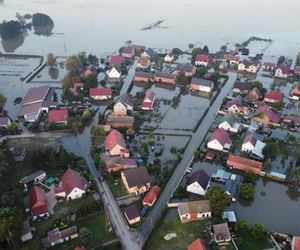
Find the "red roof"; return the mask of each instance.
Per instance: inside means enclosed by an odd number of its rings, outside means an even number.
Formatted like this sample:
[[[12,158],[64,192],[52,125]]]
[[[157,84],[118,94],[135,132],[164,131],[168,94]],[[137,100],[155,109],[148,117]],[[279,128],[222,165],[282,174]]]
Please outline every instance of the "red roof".
[[[126,148],[126,145],[122,134],[116,130],[114,129],[106,136],[105,141],[105,148],[108,150],[112,150],[116,145],[120,145],[121,147]]]
[[[123,56],[119,55],[113,55],[112,57],[111,55],[110,64],[118,65],[121,65],[122,64],[124,60]]]
[[[231,154],[228,159],[227,161],[227,165],[231,167],[245,171],[249,171],[253,172],[257,174],[260,172],[262,165],[262,163],[257,161],[237,156]]]
[[[196,239],[196,240],[189,245],[188,244],[187,250],[205,250],[205,247],[202,243],[200,239]]]
[[[157,198],[161,190],[159,186],[156,185],[152,187],[148,192],[143,199],[143,205],[147,205],[152,206],[153,204]]]
[[[284,94],[282,92],[278,91],[271,91],[265,95],[265,98],[271,99],[275,101],[283,101]]]
[[[37,216],[43,214],[48,213],[48,207],[44,189],[43,189],[39,187],[35,186],[29,190],[29,197],[31,208],[31,213],[33,216]]]
[[[298,236],[293,236],[292,243],[292,250],[300,250],[300,237]]]
[[[222,128],[218,129],[216,129],[209,138],[209,142],[214,140],[216,139],[223,147],[226,144],[230,144],[230,145],[232,144],[232,140],[230,138],[228,133]]]
[[[289,74],[290,72],[290,67],[287,65],[280,65],[278,66],[277,66],[276,70],[279,69],[281,69],[282,73],[285,74]]]
[[[48,122],[50,123],[67,122],[68,116],[68,110],[66,109],[62,109],[60,110],[50,110],[48,114]]]
[[[204,54],[197,54],[195,59],[196,63],[197,61],[202,62],[209,62],[209,56]]]
[[[297,83],[294,83],[291,89],[290,94],[293,95],[300,95],[300,82],[295,82]]]
[[[278,123],[280,120],[280,115],[270,107],[268,105],[264,105],[260,107],[259,107],[256,112],[255,112],[253,116],[255,116],[253,117],[260,115],[258,114],[263,114],[268,117],[269,120],[274,123]]]
[[[294,71],[295,74],[299,75],[300,73],[300,66],[295,66]]]
[[[91,97],[94,96],[111,96],[112,94],[112,92],[111,88],[90,88],[89,93],[89,94]]]
[[[147,107],[152,108],[153,102],[154,102],[155,94],[150,88],[148,91],[147,89],[143,102],[142,107]]]
[[[151,60],[147,57],[140,57],[137,62],[137,63],[141,65],[145,65],[146,66],[150,61]]]
[[[70,168],[66,171],[61,179],[62,185],[67,196],[70,193],[76,188],[80,189],[84,191],[86,190],[87,183],[88,183],[86,179],[80,175],[81,174],[76,171],[75,171]]]

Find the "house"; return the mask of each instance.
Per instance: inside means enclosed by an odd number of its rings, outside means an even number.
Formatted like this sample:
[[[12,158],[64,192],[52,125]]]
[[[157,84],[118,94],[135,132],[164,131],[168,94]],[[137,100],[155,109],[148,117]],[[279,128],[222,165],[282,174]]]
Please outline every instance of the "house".
[[[239,56],[237,56],[230,54],[224,54],[223,59],[225,61],[226,61],[231,65],[238,65],[240,60]]]
[[[226,61],[221,61],[219,65],[219,70],[222,71],[223,71],[229,68],[229,63]]]
[[[24,242],[28,241],[29,240],[33,239],[32,229],[31,228],[30,224],[29,219],[28,219],[23,222],[23,226],[21,236],[21,241]]]
[[[28,176],[23,177],[20,181],[20,183],[24,185],[24,187],[27,187],[27,185],[33,183],[33,184],[36,183],[40,182],[46,179],[47,175],[46,177],[46,172],[41,170],[39,170],[33,173]]]
[[[259,100],[261,96],[262,95],[260,90],[256,87],[255,87],[251,89],[246,97],[246,101],[247,100],[250,102],[255,102]]]
[[[241,124],[238,119],[238,118],[234,113],[230,112],[229,112],[222,118],[220,124],[218,126],[219,129],[223,129],[230,132],[234,133],[238,133],[239,129],[240,131]]]
[[[151,48],[147,48],[141,55],[141,57],[147,57],[151,60],[155,59],[155,58],[157,55],[155,51]]]
[[[248,159],[243,157],[241,157],[234,155],[231,154],[228,159],[227,161],[227,165],[231,168],[239,169],[240,170],[244,171],[248,171],[252,172],[256,174],[259,174],[262,166],[262,163],[257,161]]]
[[[81,196],[86,193],[86,191],[88,183],[86,179],[80,175],[80,173],[70,168],[68,168],[62,177],[59,186],[55,188],[55,193],[56,197],[60,197],[65,198],[68,200],[72,200],[83,197]]]
[[[276,91],[271,91],[266,94],[264,98],[264,102],[269,103],[273,103],[271,104],[283,102],[284,94],[282,92],[278,91],[274,90]]]
[[[111,69],[107,71],[107,77],[108,75],[109,79],[118,80],[121,78],[122,70],[121,72],[121,67],[118,65],[114,65]]]
[[[11,119],[10,118],[6,116],[7,117],[0,117],[0,127],[8,128],[11,124]]]
[[[29,192],[30,208],[31,215],[33,220],[35,220],[39,217],[49,217],[48,203],[47,200],[44,189],[40,187],[36,186],[35,186],[31,188]]]
[[[46,237],[41,240],[43,248],[49,248],[67,241],[77,238],[78,236],[77,226],[74,226],[61,230],[59,228],[55,228],[48,232]]]
[[[210,178],[204,170],[198,170],[192,174],[187,185],[187,189],[186,187],[187,192],[188,192],[204,196],[206,193],[209,187],[210,183]]]
[[[48,112],[49,108],[52,107],[56,107],[56,103],[57,104],[54,100],[55,88],[47,86],[34,87],[28,90],[28,91],[23,99],[21,104],[22,106],[20,110],[19,109],[18,117],[23,118],[25,121],[30,122],[34,122],[38,121],[43,111],[44,112]]]
[[[25,159],[26,153],[27,152],[25,147],[20,146],[17,146],[13,147],[9,149],[12,154],[14,158],[15,162],[21,162]]]
[[[105,146],[106,153],[110,155],[111,156],[118,156],[125,157],[125,158],[129,157],[129,153],[127,149],[126,150],[126,145],[122,134],[116,130],[114,128],[106,137],[104,142]]]
[[[146,51],[146,47],[144,45],[140,45],[132,44],[131,48],[132,47],[133,48],[136,55],[140,55],[141,54],[145,51]]]
[[[228,152],[230,148],[232,145],[232,141],[229,136],[225,129],[216,129],[211,135],[209,138],[207,146],[210,150],[211,149],[219,151],[223,151]]]
[[[154,81],[158,83],[167,84],[175,85],[176,83],[176,76],[171,73],[170,73],[166,71],[157,71],[154,76]]]
[[[262,105],[264,106],[259,107],[253,115],[253,119],[256,121],[265,125],[272,125],[276,126],[279,124],[280,120],[280,116],[278,112],[277,112],[267,105]]]
[[[133,81],[136,83],[148,83],[153,80],[153,74],[151,73],[145,72],[141,72],[137,71],[136,73],[135,71],[135,75]]]
[[[284,115],[283,120],[284,123],[289,124],[292,126],[298,126],[296,127],[300,126],[300,117],[291,115]]]
[[[151,205],[152,207],[157,198],[161,190],[159,186],[156,185],[152,187],[151,188],[147,193],[143,199],[142,201],[144,206],[146,206],[146,205],[151,207]]]
[[[114,106],[114,113],[115,115],[126,116],[128,113],[128,111],[133,111],[133,101],[132,97],[131,97],[126,93],[123,95],[118,99],[117,100]]]
[[[169,63],[173,62],[175,58],[174,54],[171,52],[167,54],[166,54],[164,58],[164,62]]]
[[[81,72],[81,76],[82,78],[86,78],[90,77],[90,76],[95,74],[95,71],[91,68],[85,68],[87,69],[83,69]]]
[[[233,87],[233,92],[237,94],[248,94],[249,92],[252,88],[252,84],[251,82],[247,82],[235,81]]]
[[[222,218],[227,220],[229,222],[227,223],[231,223],[233,224],[237,222],[236,216],[234,211],[224,211],[222,217]]]
[[[111,114],[113,115],[108,115],[106,121],[106,125],[108,125],[113,128],[133,128],[134,126],[134,117],[130,116],[119,116],[115,115]]]
[[[247,135],[244,140],[242,145],[242,149],[240,149],[244,152],[246,152],[250,153],[259,158],[262,159],[264,158],[264,156],[262,152],[264,147],[265,147],[265,143],[262,142],[257,139],[255,135],[251,133],[252,134]]]
[[[142,107],[141,105],[142,110],[152,110],[153,108],[153,107],[155,100],[155,93],[150,89],[149,88],[146,92],[145,96],[143,100]]]
[[[121,178],[124,185],[127,190],[130,194],[136,194],[136,195],[147,192],[150,188],[150,176],[146,168],[144,167],[136,167],[138,168],[129,169],[121,172]]]
[[[112,92],[111,88],[90,88],[89,91],[89,96],[95,100],[107,100],[112,98]]]
[[[48,123],[61,124],[65,124],[66,126],[68,119],[68,110],[66,109],[62,109],[58,110],[50,110],[48,114]]]
[[[238,64],[238,71],[245,72],[253,74],[257,73],[257,72],[259,68],[259,63],[248,60],[244,60]]]
[[[207,67],[209,64],[209,60],[210,60],[208,55],[202,54],[197,54],[195,58],[195,65],[198,66],[203,66]]]
[[[290,99],[296,100],[300,100],[300,82],[297,82],[293,84],[291,89],[289,93]]]
[[[280,78],[288,78],[290,74],[290,67],[287,65],[280,65],[276,67],[275,73],[275,77]]]
[[[294,76],[296,77],[300,77],[300,66],[298,65],[296,65],[294,69]]]
[[[139,211],[136,205],[134,204],[133,204],[129,206],[124,208],[124,215],[127,220],[129,224],[130,225],[140,222],[141,220]]]
[[[199,220],[204,219],[211,217],[211,213],[210,202],[207,200],[201,200],[197,201],[191,201],[187,202],[179,203],[178,208],[178,214],[180,219],[182,223]]]
[[[213,81],[204,79],[202,79],[194,77],[191,81],[190,90],[200,91],[209,93],[213,91],[214,87],[214,85]]]
[[[231,235],[229,230],[228,225],[227,223],[220,223],[222,224],[217,224],[212,226],[214,238],[215,242],[219,244],[221,246],[227,245],[231,240]]]
[[[151,63],[149,58],[147,57],[139,57],[138,61],[137,62],[137,68],[142,69],[148,69],[150,67],[150,63]]]
[[[137,166],[135,159],[125,158],[120,157],[116,157],[102,156],[102,159],[105,163],[107,172],[118,172],[123,170],[126,169],[136,168]]]
[[[263,69],[264,71],[268,71],[271,72],[275,70],[276,66],[274,63],[268,62],[264,62],[263,65]]]
[[[239,187],[239,182],[235,179],[231,178],[225,182],[225,193],[226,193],[230,196],[232,201],[234,202],[238,199]]]
[[[291,244],[291,250],[300,250],[300,237],[298,236],[293,236]]]
[[[222,169],[218,169],[216,173],[214,173],[211,175],[211,179],[217,182],[225,183],[230,179],[233,174]]]
[[[134,57],[135,53],[135,49],[131,46],[125,46],[121,48],[120,51],[122,56],[126,59],[132,59]]]
[[[112,56],[111,56],[109,64],[112,66],[117,65],[122,65],[124,62],[124,57],[121,55],[114,55]]]
[[[246,106],[244,104],[242,100],[238,98],[237,98],[233,100],[228,102],[224,105],[224,108],[227,112],[235,114],[240,114],[244,116],[248,116],[250,112],[249,108]]]
[[[199,238],[197,239],[187,246],[187,250],[206,250],[206,247],[205,246]]]
[[[84,83],[73,83],[72,90],[71,88],[71,93],[75,96],[79,96],[81,93],[84,87]]]
[[[194,74],[195,76],[196,71],[196,67],[188,63],[184,63],[186,64],[177,64],[176,70],[176,74],[179,76],[183,76],[192,77]]]

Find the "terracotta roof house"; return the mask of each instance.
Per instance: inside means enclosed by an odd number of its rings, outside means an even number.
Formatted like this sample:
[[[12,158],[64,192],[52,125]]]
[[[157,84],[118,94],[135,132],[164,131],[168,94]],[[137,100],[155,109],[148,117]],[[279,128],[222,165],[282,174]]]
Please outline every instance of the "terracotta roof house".
[[[262,95],[260,91],[257,87],[255,87],[251,89],[246,97],[246,99],[250,102],[256,102],[261,96]]]
[[[190,90],[201,91],[201,92],[205,92],[209,93],[213,91],[214,87],[214,85],[213,81],[205,79],[202,79],[194,77],[191,81]]]
[[[61,179],[60,185],[55,189],[55,195],[58,197],[62,197],[68,199],[66,200],[71,200],[79,198],[81,198],[83,194],[85,194],[87,187],[88,183],[86,179],[80,175],[80,173],[70,168],[68,168],[64,174]]]
[[[95,100],[107,100],[112,98],[112,92],[111,88],[90,88],[89,91],[89,96]]]
[[[121,116],[115,115],[111,114],[113,115],[108,115],[106,121],[106,125],[108,125],[112,127],[113,128],[133,128],[134,126],[134,117],[130,116]]]
[[[232,141],[229,136],[229,135],[226,130],[222,129],[216,129],[211,135],[209,138],[207,146],[209,149],[213,149],[214,150],[228,152],[230,148],[232,145]]]
[[[61,230],[59,228],[55,228],[47,233],[48,234],[47,237],[43,238],[42,240],[42,244],[43,248],[49,248],[67,241],[77,238],[78,236],[77,226],[74,226]]]
[[[141,108],[143,109],[141,110],[152,110],[153,108],[153,107],[155,100],[155,93],[150,89],[149,88],[146,92]]]
[[[140,222],[141,218],[140,217],[140,213],[136,205],[134,204],[133,204],[125,208],[124,209],[124,215],[127,220],[129,224],[130,225]]]
[[[175,85],[176,83],[176,75],[173,74],[166,71],[157,71],[154,76],[154,81],[158,83],[167,84]]]
[[[218,126],[219,129],[223,129],[230,132],[234,133],[238,133],[241,127],[241,122],[240,124],[238,117],[234,114],[235,113],[229,112],[225,115],[224,115],[220,122],[220,124]]]
[[[115,65],[122,65],[124,63],[124,59],[122,55],[114,55],[112,56],[111,56],[109,64],[112,66]]]
[[[152,60],[153,59],[157,56],[156,52],[151,48],[147,48],[141,55],[143,57],[147,57]]]
[[[112,68],[106,72],[109,79],[114,80],[119,80],[121,78],[122,72],[121,67],[119,65],[115,65],[113,66],[112,67]]]
[[[230,54],[224,54],[223,59],[223,60],[227,61],[230,65],[236,65],[238,64],[240,60],[239,56],[237,56]]]
[[[127,149],[126,150],[126,145],[122,134],[118,131],[114,129],[106,136],[105,141],[105,143],[104,141],[106,152],[111,156],[116,156],[129,157],[129,153]]]
[[[115,115],[119,115],[123,116],[127,115],[128,111],[133,111],[133,98],[126,93],[120,97],[115,103],[114,108],[114,113]]]
[[[173,53],[171,52],[167,54],[166,54],[164,58],[164,62],[170,63],[174,61],[175,57]]]
[[[266,71],[270,71],[268,72],[273,71],[274,71],[276,67],[276,64],[274,63],[269,62],[265,62],[264,64],[263,62],[263,70]]]
[[[287,124],[293,124],[295,126],[300,126],[300,117],[295,116],[291,115],[285,115],[283,118],[283,122]]]
[[[289,94],[290,98],[291,99],[296,100],[300,100],[300,82],[295,82],[297,83],[294,83],[291,89]]]
[[[154,77],[152,73],[145,72],[141,72],[137,71],[136,73],[135,71],[135,75],[133,81],[136,83],[148,83],[153,80]]]
[[[35,220],[39,217],[48,217],[49,215],[48,204],[44,189],[41,188],[37,186],[35,186],[30,189],[29,194],[30,205],[31,209],[30,208],[32,219]]]
[[[283,101],[284,95],[282,92],[278,91],[271,91],[267,93],[264,98],[264,102],[269,103],[278,103]]]
[[[217,224],[212,226],[213,229],[213,233],[215,242],[219,244],[228,242],[228,244],[231,240],[231,235],[229,230],[228,225],[227,223],[223,223],[221,224]]]
[[[209,64],[209,60],[210,62],[209,56],[204,54],[197,54],[195,58],[195,65],[198,66],[203,66],[207,67]]]
[[[176,70],[176,74],[179,75],[183,75],[189,77],[193,76],[194,74],[195,76],[196,71],[196,67],[194,65],[187,63],[183,64],[177,64]]]
[[[280,65],[276,67],[275,73],[275,77],[280,78],[288,78],[290,74],[290,67],[287,65]]]
[[[291,250],[300,250],[300,237],[298,236],[293,236],[291,244]]]
[[[259,158],[262,159],[264,158],[264,156],[262,152],[264,147],[265,147],[265,143],[262,142],[257,139],[255,135],[251,133],[252,134],[247,135],[244,140],[242,146],[242,151],[250,153]]]
[[[11,123],[11,119],[7,116],[5,117],[0,117],[0,127],[3,127],[8,128],[8,127]]]
[[[136,167],[138,168],[129,169],[121,172],[121,178],[125,187],[129,193],[138,195],[139,194],[147,192],[150,188],[150,176],[146,168],[144,167]]]
[[[79,96],[84,87],[84,83],[73,83],[72,90],[71,88],[71,93],[75,96]]]
[[[249,108],[245,105],[244,104],[242,100],[238,98],[237,98],[233,100],[228,102],[224,105],[225,110],[228,112],[230,112],[236,114],[241,114],[245,116],[248,116],[250,111],[249,112]]]
[[[252,84],[251,82],[247,82],[235,81],[233,87],[233,92],[239,94],[248,94],[249,92],[252,88]]]
[[[238,71],[245,72],[249,73],[254,74],[258,71],[260,65],[259,64],[259,63],[248,60],[244,60],[238,64]]]
[[[258,122],[267,125],[273,125],[277,126],[279,124],[280,120],[280,114],[267,105],[262,105],[264,106],[259,107],[253,115],[253,119]]]
[[[205,246],[199,238],[197,239],[187,246],[187,250],[206,250],[206,247]]]
[[[135,53],[135,49],[131,46],[125,46],[120,49],[121,54],[124,58],[131,59],[134,57]]]
[[[146,205],[151,207],[153,205],[157,198],[161,190],[159,186],[155,185],[156,186],[152,186],[151,188],[144,197],[142,201],[144,206]]]
[[[294,69],[294,76],[299,77],[300,75],[300,66],[296,65]]]
[[[144,69],[146,69],[150,67],[150,63],[151,63],[149,58],[147,57],[140,57],[137,62],[137,68]]]
[[[206,193],[209,187],[210,183],[210,178],[204,170],[198,170],[192,174],[187,185],[187,192],[188,192],[204,196]]]
[[[181,203],[179,203],[178,208],[178,214],[182,223],[198,220],[199,220],[211,217],[211,213],[210,202],[207,200],[200,200],[198,201],[192,201]]]
[[[68,110],[66,109],[62,109],[58,110],[50,110],[48,114],[48,121],[49,123],[62,124],[67,124],[68,118]]]
[[[227,165],[231,168],[240,169],[238,170],[246,171],[250,171],[256,174],[259,174],[262,167],[262,163],[257,161],[248,159],[243,157],[241,157],[234,155],[231,154],[228,159],[227,161]]]

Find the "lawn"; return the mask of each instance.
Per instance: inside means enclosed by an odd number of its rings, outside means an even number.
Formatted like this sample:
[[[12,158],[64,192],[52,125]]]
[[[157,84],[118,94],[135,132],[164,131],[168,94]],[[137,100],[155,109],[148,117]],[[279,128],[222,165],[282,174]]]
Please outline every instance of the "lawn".
[[[128,193],[126,189],[125,188],[122,183],[121,178],[115,176],[111,174],[107,174],[106,179],[107,183],[111,190],[115,198],[122,197],[128,195]]]
[[[237,244],[239,249],[252,250],[259,250],[272,248],[273,246],[270,242],[268,238],[263,238],[258,240],[253,238],[250,233],[239,233],[238,235],[238,239],[236,240],[236,244]]]

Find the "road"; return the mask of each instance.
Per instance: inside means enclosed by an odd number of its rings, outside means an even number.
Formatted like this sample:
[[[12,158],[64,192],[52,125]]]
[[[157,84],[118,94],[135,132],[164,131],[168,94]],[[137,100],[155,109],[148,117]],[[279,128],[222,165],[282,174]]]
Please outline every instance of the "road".
[[[154,205],[150,213],[143,223],[140,228],[139,242],[142,247],[151,233],[154,228],[154,226],[158,221],[160,219],[161,215],[165,208],[167,203],[180,183],[188,166],[191,164],[194,158],[193,153],[200,145],[205,138],[205,136],[211,125],[214,119],[216,114],[222,103],[223,98],[226,96],[232,87],[234,82],[236,79],[236,73],[229,73],[229,78],[227,82],[219,94],[215,101],[210,107],[208,112],[190,141],[183,155],[181,162],[177,166],[167,184],[161,194],[159,198]]]

